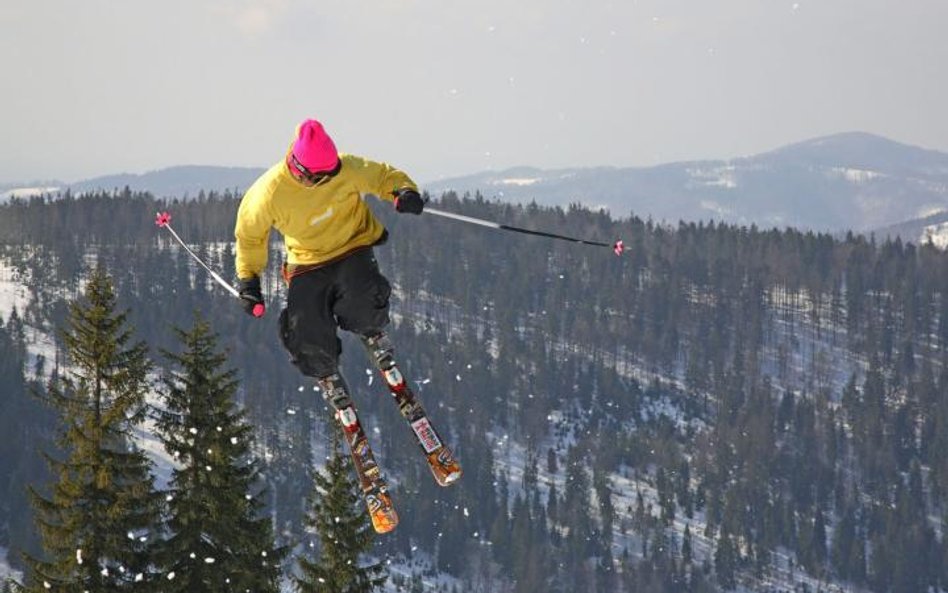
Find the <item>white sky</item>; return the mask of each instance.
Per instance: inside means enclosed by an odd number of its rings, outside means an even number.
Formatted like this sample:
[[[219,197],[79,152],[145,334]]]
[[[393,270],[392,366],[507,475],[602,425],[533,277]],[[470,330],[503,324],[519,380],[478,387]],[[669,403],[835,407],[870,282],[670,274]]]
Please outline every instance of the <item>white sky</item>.
[[[421,181],[512,166],[643,165],[698,158],[725,158],[751,154],[812,137],[856,129],[930,148],[948,151],[948,2],[940,0],[314,0],[3,0],[0,10],[0,182],[57,179],[68,181],[120,172],[141,172],[184,163],[266,167],[280,158],[299,120],[311,116],[323,120],[341,150],[395,163]]]

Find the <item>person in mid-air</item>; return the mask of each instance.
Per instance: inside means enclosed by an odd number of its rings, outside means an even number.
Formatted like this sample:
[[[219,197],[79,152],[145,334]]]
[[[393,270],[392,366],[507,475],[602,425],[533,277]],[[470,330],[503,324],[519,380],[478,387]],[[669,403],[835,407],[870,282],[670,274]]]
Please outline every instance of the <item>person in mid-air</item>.
[[[426,204],[414,181],[407,174],[387,164],[348,154],[340,154],[321,123],[311,118],[299,124],[296,137],[284,157],[258,178],[242,198],[236,221],[236,267],[240,295],[246,312],[258,318],[266,311],[259,281],[267,263],[270,228],[276,228],[284,237],[287,258],[282,271],[288,286],[286,305],[280,315],[280,337],[294,364],[303,374],[314,378],[342,424],[371,511],[377,501],[381,510],[371,513],[377,531],[389,531],[398,522],[338,366],[342,346],[336,331],[340,328],[358,335],[386,380],[427,455],[436,479],[444,486],[453,482],[462,474],[459,465],[438,437],[395,364],[391,342],[384,330],[389,322],[390,284],[380,271],[372,248],[387,240],[387,232],[363,199],[369,194],[392,202],[399,213],[421,214]]]

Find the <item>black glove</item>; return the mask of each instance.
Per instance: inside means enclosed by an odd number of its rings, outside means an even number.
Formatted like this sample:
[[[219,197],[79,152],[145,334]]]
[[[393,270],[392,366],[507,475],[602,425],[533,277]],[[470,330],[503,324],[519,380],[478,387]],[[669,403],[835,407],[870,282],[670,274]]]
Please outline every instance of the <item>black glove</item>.
[[[425,205],[425,201],[422,197],[416,190],[406,188],[395,191],[395,201],[394,199],[395,209],[400,213],[421,214]]]
[[[239,280],[238,285],[239,294],[243,308],[247,314],[256,317],[262,317],[265,312],[265,306],[262,295],[259,277],[255,276],[246,280]]]

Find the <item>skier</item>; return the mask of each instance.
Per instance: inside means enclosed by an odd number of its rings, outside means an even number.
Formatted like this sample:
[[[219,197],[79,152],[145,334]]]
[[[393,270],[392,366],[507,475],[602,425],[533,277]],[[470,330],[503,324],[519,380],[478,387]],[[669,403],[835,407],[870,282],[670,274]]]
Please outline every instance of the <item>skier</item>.
[[[391,342],[384,330],[389,322],[390,284],[380,271],[372,248],[385,242],[388,233],[363,200],[367,194],[392,202],[399,213],[421,214],[426,204],[409,175],[389,165],[350,154],[340,154],[321,123],[309,118],[300,124],[295,138],[284,158],[260,176],[242,198],[235,225],[237,286],[245,310],[252,316],[261,316],[265,308],[259,279],[267,264],[269,232],[274,227],[284,235],[287,258],[282,270],[288,286],[286,305],[279,317],[281,341],[299,370],[316,381],[343,427],[376,531],[391,531],[398,520],[338,366],[342,347],[336,331],[340,328],[359,335],[422,446],[438,484],[447,485],[460,478],[461,468],[431,426],[424,411],[395,364]]]

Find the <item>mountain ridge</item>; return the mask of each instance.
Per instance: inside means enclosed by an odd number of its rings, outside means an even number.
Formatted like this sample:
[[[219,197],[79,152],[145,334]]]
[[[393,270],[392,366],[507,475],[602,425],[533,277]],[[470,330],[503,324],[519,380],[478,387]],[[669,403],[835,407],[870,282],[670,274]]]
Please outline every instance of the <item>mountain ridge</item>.
[[[424,182],[420,185],[432,194],[448,192],[479,194],[500,201],[558,206],[579,203],[589,207],[606,209],[617,216],[633,215],[665,222],[708,220],[780,228],[790,226],[811,230],[835,232],[850,230],[869,232],[925,217],[948,207],[948,153],[914,146],[871,133],[852,131],[803,140],[753,155],[730,158],[680,161],[651,166],[606,166],[546,169],[525,165]],[[55,185],[52,181],[22,192],[10,184],[0,187],[0,199],[33,193],[112,191],[128,188],[134,191],[147,191],[158,197],[187,198],[209,191],[242,193],[263,172],[264,168],[183,165],[138,174],[126,173]]]

